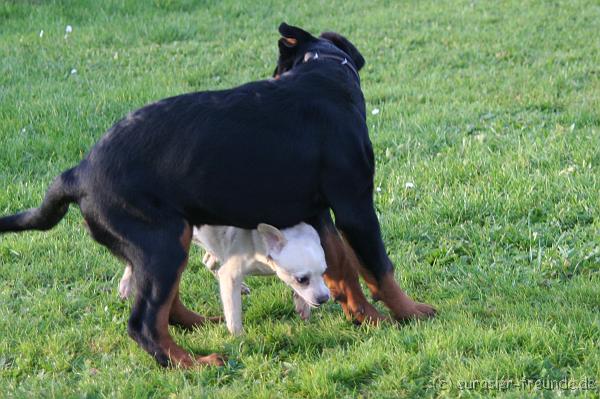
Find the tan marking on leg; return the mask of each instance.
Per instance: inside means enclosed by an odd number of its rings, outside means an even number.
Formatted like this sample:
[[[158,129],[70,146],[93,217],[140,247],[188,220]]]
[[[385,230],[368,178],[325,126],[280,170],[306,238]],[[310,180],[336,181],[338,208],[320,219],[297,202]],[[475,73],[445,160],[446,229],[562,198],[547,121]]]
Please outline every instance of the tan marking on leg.
[[[322,244],[325,252],[327,264],[327,269],[324,276],[325,281],[329,288],[333,298],[340,303],[345,314],[348,319],[353,319],[359,323],[367,322],[376,324],[385,319],[367,300],[364,295],[359,282],[358,271],[359,264],[358,259],[351,248],[346,244],[336,232],[327,231],[322,239]]]
[[[168,324],[173,304],[178,295],[179,285],[182,274],[187,264],[187,256],[179,267],[177,279],[164,305],[160,307],[157,313],[157,323],[156,327],[159,335],[158,340],[159,347],[166,353],[170,360],[171,365],[177,367],[188,368],[197,365],[213,365],[220,366],[224,364],[224,358],[217,354],[213,354],[206,356],[194,356],[190,354],[176,344],[170,335],[168,329]],[[180,239],[182,245],[187,254],[188,253],[192,235],[192,230],[188,223],[186,223],[184,230]]]
[[[222,322],[223,318],[219,316],[215,317],[204,317],[188,309],[181,301],[179,295],[179,290],[178,288],[172,302],[169,317],[169,323],[173,325],[177,325],[189,330],[202,325],[208,322]],[[190,243],[192,238],[193,230],[187,223],[180,240],[186,252],[189,252]],[[181,279],[185,265],[178,271],[178,286]]]
[[[382,300],[386,306],[390,309],[396,320],[403,321],[414,319],[423,319],[431,317],[436,314],[436,310],[429,305],[412,300],[399,286],[395,280],[393,271],[387,272],[379,282],[357,259],[357,268],[367,285],[373,296],[377,300]]]
[[[188,254],[190,246],[193,233],[193,230],[189,223],[185,222],[184,230],[183,231],[180,237],[180,241],[186,253],[187,254]],[[181,270],[180,275],[181,273],[184,270]]]
[[[216,323],[221,322],[224,320],[222,316],[210,317],[204,317],[186,308],[181,301],[179,297],[179,292],[174,298],[169,316],[169,323],[172,325],[176,325],[189,330],[207,323]]]

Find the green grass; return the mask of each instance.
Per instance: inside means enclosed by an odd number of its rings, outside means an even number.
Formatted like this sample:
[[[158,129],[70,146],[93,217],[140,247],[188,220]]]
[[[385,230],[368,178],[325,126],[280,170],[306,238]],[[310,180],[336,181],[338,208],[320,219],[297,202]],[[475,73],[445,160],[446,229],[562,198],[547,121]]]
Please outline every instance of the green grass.
[[[310,322],[302,323],[294,314],[290,294],[281,282],[268,278],[251,278],[252,295],[244,300],[246,337],[232,338],[221,324],[186,333],[172,329],[179,344],[196,353],[223,352],[231,359],[227,367],[187,371],[162,369],[125,334],[130,304],[118,301],[116,289],[123,266],[88,236],[75,206],[57,229],[47,232],[0,236],[0,397],[330,397],[551,397],[561,394],[599,398],[600,358],[600,4],[596,1],[481,1],[265,2],[166,0],[54,1],[0,1],[0,214],[38,205],[51,178],[78,161],[111,124],[129,111],[157,99],[189,91],[225,88],[269,76],[275,66],[278,23],[284,20],[315,32],[336,30],[353,40],[368,62],[361,74],[369,113],[368,123],[378,162],[376,204],[388,250],[396,266],[397,279],[410,294],[439,308],[437,319],[403,326],[356,327],[345,320],[338,305],[331,303],[318,310]],[[199,251],[195,249],[182,286],[184,301],[206,315],[220,314],[216,282],[200,263]],[[588,390],[535,390],[535,380],[540,384],[567,380],[575,384],[589,379]],[[525,379],[534,383],[495,388],[493,384]],[[65,39],[65,25],[74,27]]]

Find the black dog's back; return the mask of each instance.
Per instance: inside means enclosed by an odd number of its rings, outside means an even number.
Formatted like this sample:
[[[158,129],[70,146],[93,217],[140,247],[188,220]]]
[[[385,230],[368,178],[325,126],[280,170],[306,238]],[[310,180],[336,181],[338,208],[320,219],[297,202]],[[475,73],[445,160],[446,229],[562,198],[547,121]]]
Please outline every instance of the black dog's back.
[[[318,176],[324,135],[332,133],[335,126],[325,129],[329,120],[340,120],[334,115],[327,115],[329,99],[306,91],[302,87],[315,87],[307,81],[321,80],[323,85],[330,84],[331,78],[317,72],[299,75],[297,79],[256,82],[225,91],[192,93],[159,101],[132,113],[112,127],[87,156],[87,172],[81,177],[85,192],[93,192],[107,186],[114,201],[143,210],[151,201],[158,206],[168,206],[193,224],[204,223],[232,225],[253,229],[260,221],[286,227],[313,216],[325,207],[318,195]],[[344,97],[348,94],[330,89],[328,97]],[[275,198],[282,212],[274,211],[272,204]]]

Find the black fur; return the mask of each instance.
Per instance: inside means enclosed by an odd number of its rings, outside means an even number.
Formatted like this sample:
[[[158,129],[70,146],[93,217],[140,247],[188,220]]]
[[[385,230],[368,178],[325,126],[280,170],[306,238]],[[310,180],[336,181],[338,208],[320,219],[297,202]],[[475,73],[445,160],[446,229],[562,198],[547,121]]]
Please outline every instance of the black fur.
[[[64,217],[68,210],[69,204],[76,201],[77,189],[77,184],[74,179],[74,169],[69,169],[57,177],[48,189],[45,197],[40,207],[31,209],[15,215],[0,218],[0,232],[10,231],[39,230],[43,231],[51,229]]]
[[[333,209],[337,226],[345,235],[370,272],[377,278],[390,271],[392,266],[384,247],[372,201],[374,158],[366,123],[364,97],[351,69],[333,60],[302,61],[306,51],[314,51],[348,58],[359,71],[365,60],[348,40],[335,33],[325,33],[318,39],[301,29],[282,24],[279,32],[293,41],[279,40],[280,56],[276,73],[280,79],[253,82],[228,90],[191,93],[162,100],[135,111],[114,125],[77,166],[58,177],[50,188],[41,207],[0,219],[0,232],[52,228],[65,215],[69,203],[77,203],[95,239],[135,267],[138,294],[129,325],[130,335],[164,365],[166,356],[157,347],[156,308],[166,301],[184,259],[180,239],[186,225],[219,224],[253,229],[261,222],[283,228],[308,220],[320,230],[332,224],[328,210]]]

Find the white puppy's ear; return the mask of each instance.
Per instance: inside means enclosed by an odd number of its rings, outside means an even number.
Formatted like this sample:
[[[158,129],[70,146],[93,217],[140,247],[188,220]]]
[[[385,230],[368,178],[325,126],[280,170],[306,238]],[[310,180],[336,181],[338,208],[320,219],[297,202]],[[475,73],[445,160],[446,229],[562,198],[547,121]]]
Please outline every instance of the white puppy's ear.
[[[287,241],[285,237],[281,231],[272,225],[262,223],[258,225],[257,230],[262,237],[267,249],[268,254],[279,253],[287,243]]]

